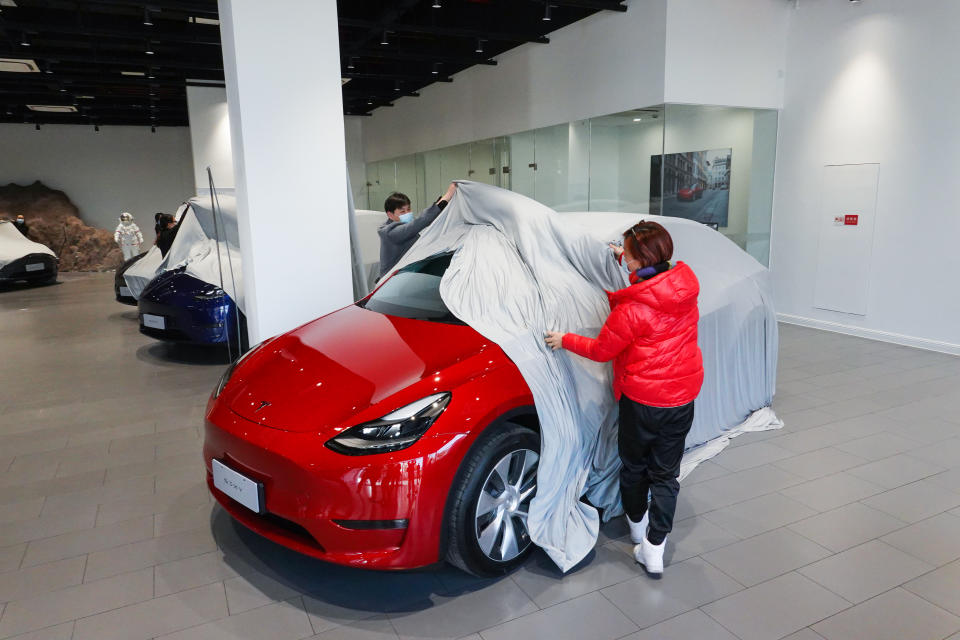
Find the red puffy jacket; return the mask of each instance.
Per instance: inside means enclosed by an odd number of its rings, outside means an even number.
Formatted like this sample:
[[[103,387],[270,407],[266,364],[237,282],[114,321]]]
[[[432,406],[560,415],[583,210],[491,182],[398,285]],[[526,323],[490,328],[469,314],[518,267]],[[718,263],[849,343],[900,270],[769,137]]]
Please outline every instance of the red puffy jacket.
[[[680,261],[674,267],[649,279],[609,294],[611,312],[597,338],[593,339],[570,333],[564,335],[562,344],[564,348],[589,359],[604,362],[613,359],[613,390],[618,401],[622,393],[633,401],[653,407],[677,407],[693,401],[699,393],[703,380],[702,356],[697,341],[699,281],[688,265]]]

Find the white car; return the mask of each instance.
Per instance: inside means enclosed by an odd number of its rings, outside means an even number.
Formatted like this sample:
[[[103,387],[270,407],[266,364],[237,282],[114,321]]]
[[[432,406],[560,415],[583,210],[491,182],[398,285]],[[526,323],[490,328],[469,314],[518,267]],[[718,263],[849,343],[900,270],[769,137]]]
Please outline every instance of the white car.
[[[45,284],[56,282],[58,273],[58,259],[55,253],[44,245],[30,240],[23,235],[11,221],[0,221],[0,284],[23,282]]]

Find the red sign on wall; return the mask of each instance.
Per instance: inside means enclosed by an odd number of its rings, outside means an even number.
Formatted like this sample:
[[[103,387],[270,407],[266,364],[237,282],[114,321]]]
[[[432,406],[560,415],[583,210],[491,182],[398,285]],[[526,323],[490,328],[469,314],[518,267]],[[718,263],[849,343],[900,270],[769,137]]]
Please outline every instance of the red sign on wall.
[[[858,225],[858,220],[859,216],[852,214],[847,214],[844,218],[844,225],[854,226]]]

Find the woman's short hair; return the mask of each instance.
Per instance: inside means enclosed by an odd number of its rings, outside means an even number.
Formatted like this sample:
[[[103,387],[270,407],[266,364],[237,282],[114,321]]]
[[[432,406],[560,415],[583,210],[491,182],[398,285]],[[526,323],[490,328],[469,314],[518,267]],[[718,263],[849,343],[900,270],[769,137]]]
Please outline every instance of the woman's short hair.
[[[639,268],[649,267],[660,263],[669,261],[672,257],[673,251],[673,245],[671,236],[663,226],[656,222],[642,220],[623,233],[625,247],[641,264]]]
[[[385,212],[390,213],[398,209],[411,204],[409,197],[402,193],[398,192],[394,192],[387,197],[384,204]]]

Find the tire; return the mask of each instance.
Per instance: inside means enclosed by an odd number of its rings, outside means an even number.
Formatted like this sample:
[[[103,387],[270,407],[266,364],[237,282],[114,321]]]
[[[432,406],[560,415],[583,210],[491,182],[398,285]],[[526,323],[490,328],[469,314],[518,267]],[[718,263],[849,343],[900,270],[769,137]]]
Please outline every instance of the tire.
[[[462,464],[448,499],[446,558],[450,563],[471,574],[482,577],[502,576],[523,562],[534,548],[526,528],[526,518],[530,501],[536,493],[536,481],[540,447],[539,434],[527,428],[508,422],[486,434],[473,446]]]

